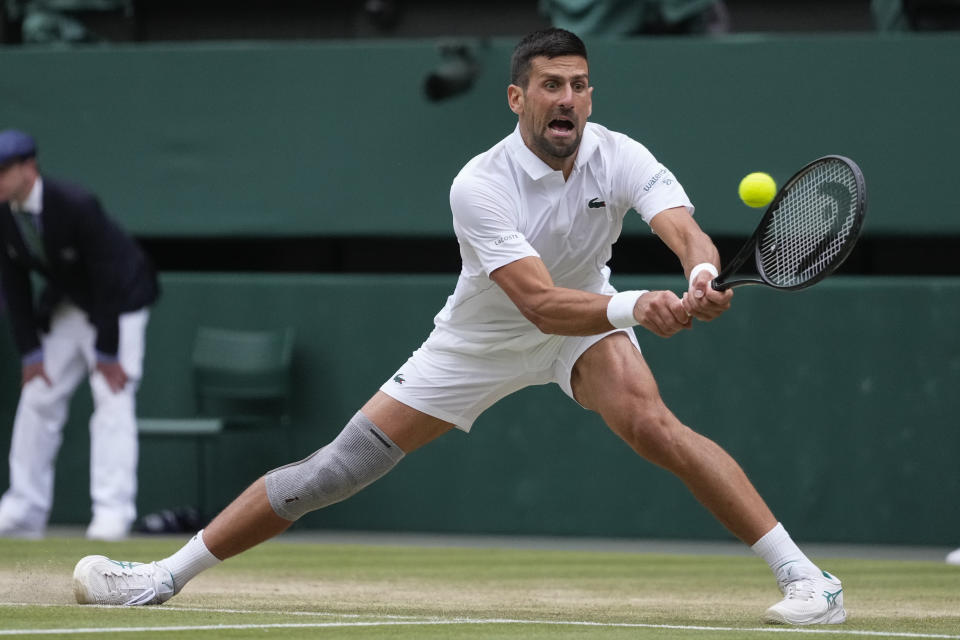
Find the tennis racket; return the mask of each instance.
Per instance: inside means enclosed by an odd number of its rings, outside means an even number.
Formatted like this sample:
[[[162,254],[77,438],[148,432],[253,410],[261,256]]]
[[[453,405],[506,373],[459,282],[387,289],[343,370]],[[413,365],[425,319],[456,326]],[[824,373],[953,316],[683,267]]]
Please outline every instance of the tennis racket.
[[[760,284],[783,290],[799,290],[812,286],[834,272],[850,254],[860,234],[866,210],[866,193],[863,175],[856,163],[843,156],[829,155],[810,162],[786,182],[766,211],[753,235],[712,283],[714,289],[721,290],[743,285]],[[756,274],[738,273],[752,259]]]

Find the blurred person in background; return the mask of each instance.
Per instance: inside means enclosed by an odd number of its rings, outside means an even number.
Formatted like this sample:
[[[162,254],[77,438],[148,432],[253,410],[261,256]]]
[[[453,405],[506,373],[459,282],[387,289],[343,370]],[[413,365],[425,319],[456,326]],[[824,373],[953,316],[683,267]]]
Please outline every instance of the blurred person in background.
[[[628,36],[651,35],[696,35],[726,33],[730,30],[729,12],[723,0],[540,0],[540,11],[550,19],[553,26],[571,31],[582,37],[594,35]]]
[[[947,31],[960,30],[960,0],[871,0],[870,9],[874,24],[877,30],[882,32],[937,31]]]
[[[102,540],[125,539],[136,516],[138,442],[134,399],[141,378],[148,310],[160,294],[155,269],[136,242],[105,214],[97,198],[81,187],[40,175],[37,163],[37,147],[32,135],[11,128],[0,132],[0,275],[14,340],[21,356],[22,388],[14,421],[9,458],[10,486],[0,499],[0,537],[40,538],[44,535],[52,505],[55,463],[73,393],[84,378],[88,378],[95,408],[89,422],[91,447],[90,472],[92,519],[86,531],[87,538]],[[34,281],[46,283],[42,293],[35,295]]]

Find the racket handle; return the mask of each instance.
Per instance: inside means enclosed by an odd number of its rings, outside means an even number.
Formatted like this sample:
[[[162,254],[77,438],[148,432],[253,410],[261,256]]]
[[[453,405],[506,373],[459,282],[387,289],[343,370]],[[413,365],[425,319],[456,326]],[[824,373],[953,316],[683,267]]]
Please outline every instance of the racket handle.
[[[730,288],[730,285],[724,282],[719,282],[715,279],[710,282],[712,288],[717,291],[724,291]]]

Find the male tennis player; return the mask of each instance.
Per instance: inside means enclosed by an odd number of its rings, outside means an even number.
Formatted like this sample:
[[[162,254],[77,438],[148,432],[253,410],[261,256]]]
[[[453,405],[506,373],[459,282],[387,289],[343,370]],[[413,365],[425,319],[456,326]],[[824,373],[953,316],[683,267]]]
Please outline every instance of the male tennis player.
[[[258,480],[173,556],[148,564],[119,563],[97,555],[80,559],[73,577],[79,603],[154,604],[165,602],[201,571],[282,532],[305,513],[345,499],[390,471],[404,456],[455,427],[468,431],[477,417],[500,398],[529,385],[555,382],[577,403],[600,414],[612,430],[644,458],[675,473],[718,520],[768,562],[785,597],[763,615],[766,622],[795,624],[838,623],[845,619],[840,581],[815,566],[792,541],[734,460],[716,444],[679,422],[663,403],[631,327],[638,325],[663,338],[692,327],[692,319],[711,321],[729,308],[732,292],[716,292],[709,286],[719,267],[718,251],[692,218],[693,207],[676,178],[639,143],[587,121],[592,109],[586,48],[574,34],[557,28],[527,35],[514,50],[507,104],[519,118],[515,132],[469,162],[453,182],[450,199],[463,265],[457,287],[435,319],[435,328],[426,341],[359,411],[332,442],[304,460],[273,470]],[[680,259],[690,284],[682,298],[669,291],[614,291],[606,265],[626,212],[633,207]]]

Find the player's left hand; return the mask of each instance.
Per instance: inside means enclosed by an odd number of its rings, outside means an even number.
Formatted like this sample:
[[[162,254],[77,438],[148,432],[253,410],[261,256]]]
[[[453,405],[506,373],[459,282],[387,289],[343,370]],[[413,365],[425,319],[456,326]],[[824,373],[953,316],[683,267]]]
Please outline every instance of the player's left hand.
[[[107,362],[97,361],[96,368],[103,376],[111,390],[115,393],[119,392],[124,388],[128,381],[128,377],[121,365],[117,362]]]
[[[710,321],[718,317],[730,308],[734,290],[718,291],[711,286],[712,278],[709,272],[701,271],[690,285],[688,291],[684,293],[682,300],[683,307],[689,316],[702,321]]]

